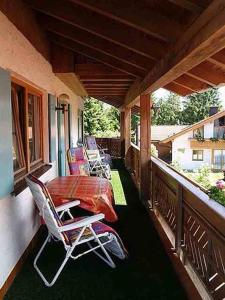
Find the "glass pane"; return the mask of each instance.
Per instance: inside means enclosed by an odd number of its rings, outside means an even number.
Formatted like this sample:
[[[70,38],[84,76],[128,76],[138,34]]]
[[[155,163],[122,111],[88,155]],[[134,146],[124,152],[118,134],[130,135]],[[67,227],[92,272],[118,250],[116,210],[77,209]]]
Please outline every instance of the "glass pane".
[[[19,158],[19,153],[17,139],[15,129],[14,118],[12,118],[12,133],[13,145],[12,149],[13,155],[13,165],[14,171],[18,171],[16,170],[20,169]]]
[[[12,101],[12,138],[13,144],[12,148],[13,160],[13,165],[14,171],[18,171],[19,170],[25,166],[24,155],[24,150],[21,132],[23,132],[23,122],[20,121],[24,119],[23,109],[24,111],[24,97],[23,88],[22,88],[18,86],[14,85],[12,89],[11,97]]]
[[[41,135],[40,130],[41,130],[40,125],[40,98],[37,96],[29,94],[28,97],[28,134],[29,142],[30,158],[30,162],[33,162],[41,158],[41,144],[40,139]]]
[[[214,150],[214,169],[221,169],[222,163],[222,151],[220,150]]]
[[[203,152],[204,151],[200,150],[198,152],[198,160],[203,160]]]

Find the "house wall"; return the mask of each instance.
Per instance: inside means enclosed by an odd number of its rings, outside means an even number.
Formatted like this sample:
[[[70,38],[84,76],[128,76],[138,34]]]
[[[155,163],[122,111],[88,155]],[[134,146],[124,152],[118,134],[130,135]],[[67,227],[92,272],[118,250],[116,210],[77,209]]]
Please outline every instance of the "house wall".
[[[71,105],[73,114],[72,119],[73,119],[72,130],[73,142],[75,145],[77,138],[77,115],[78,109],[83,109],[83,100],[75,94],[55,76],[49,63],[36,49],[28,40],[13,24],[4,14],[0,12],[0,67],[4,69],[10,70],[11,75],[21,79],[26,82],[31,84],[42,90],[43,94],[44,136],[44,147],[45,151],[44,156],[45,162],[48,162],[49,153],[48,152],[48,117],[47,96],[49,92],[57,97],[61,94],[67,94]],[[0,200],[0,288],[2,287],[7,278],[39,228],[39,221],[32,197],[28,189],[25,189],[22,193],[17,196],[8,195]],[[47,181],[57,176],[57,163],[54,162],[52,168],[40,178],[44,181]],[[28,18],[27,13],[24,16],[20,10],[20,18]],[[34,34],[38,34],[37,29]],[[39,40],[43,39],[40,35]]]
[[[211,123],[206,123],[204,126],[204,138],[212,138],[214,133],[214,122],[209,122]]]
[[[178,162],[182,169],[192,170],[200,167],[201,165],[206,164],[211,165],[211,149],[204,149],[203,157],[203,161],[193,161],[192,158],[192,150],[194,150],[190,148],[190,138],[193,138],[193,132],[189,132],[185,134],[174,139],[172,143],[172,161],[174,162]],[[209,134],[211,129],[209,126],[206,133]],[[184,152],[180,150],[183,148]]]

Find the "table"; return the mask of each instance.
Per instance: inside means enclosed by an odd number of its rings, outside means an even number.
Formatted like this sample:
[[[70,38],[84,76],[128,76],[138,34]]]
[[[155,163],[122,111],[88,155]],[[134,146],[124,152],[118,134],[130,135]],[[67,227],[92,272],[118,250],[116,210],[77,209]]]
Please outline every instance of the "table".
[[[57,206],[67,202],[71,200],[81,200],[80,207],[89,211],[93,212],[94,214],[103,213],[105,214],[105,220],[109,222],[114,222],[118,220],[118,218],[115,212],[113,207],[114,203],[114,199],[113,192],[111,184],[107,179],[98,177],[84,176],[64,176],[62,177],[58,177],[47,183],[47,187],[54,203]]]

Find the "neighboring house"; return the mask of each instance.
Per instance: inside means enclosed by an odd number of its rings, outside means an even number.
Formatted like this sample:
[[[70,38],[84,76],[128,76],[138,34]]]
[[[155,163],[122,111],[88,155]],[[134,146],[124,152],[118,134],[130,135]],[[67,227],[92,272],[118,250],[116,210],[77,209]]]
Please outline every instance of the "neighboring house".
[[[172,151],[172,146],[171,142],[165,143],[160,143],[165,139],[166,139],[171,136],[172,136],[187,127],[186,125],[154,125],[152,126],[151,127],[151,143],[155,145],[158,152],[158,157],[168,162],[170,162],[172,158],[171,155]],[[140,146],[140,139],[138,139],[138,146]],[[138,127],[138,134],[140,131],[140,127]],[[140,136],[140,134],[137,135]]]
[[[214,170],[221,170],[225,165],[225,109],[199,122],[187,127],[173,135],[169,137],[162,140],[160,144],[165,145],[171,142],[172,146],[172,162],[178,162],[182,169],[192,170],[200,167],[201,165],[206,164],[210,165]]]

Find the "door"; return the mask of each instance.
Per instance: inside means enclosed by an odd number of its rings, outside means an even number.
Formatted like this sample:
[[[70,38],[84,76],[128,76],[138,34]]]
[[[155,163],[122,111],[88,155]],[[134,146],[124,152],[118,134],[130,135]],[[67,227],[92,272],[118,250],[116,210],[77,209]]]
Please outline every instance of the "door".
[[[59,98],[57,109],[58,130],[58,160],[59,176],[66,176],[68,173],[68,169],[67,158],[66,153],[70,146],[70,105],[64,100],[60,100]]]

